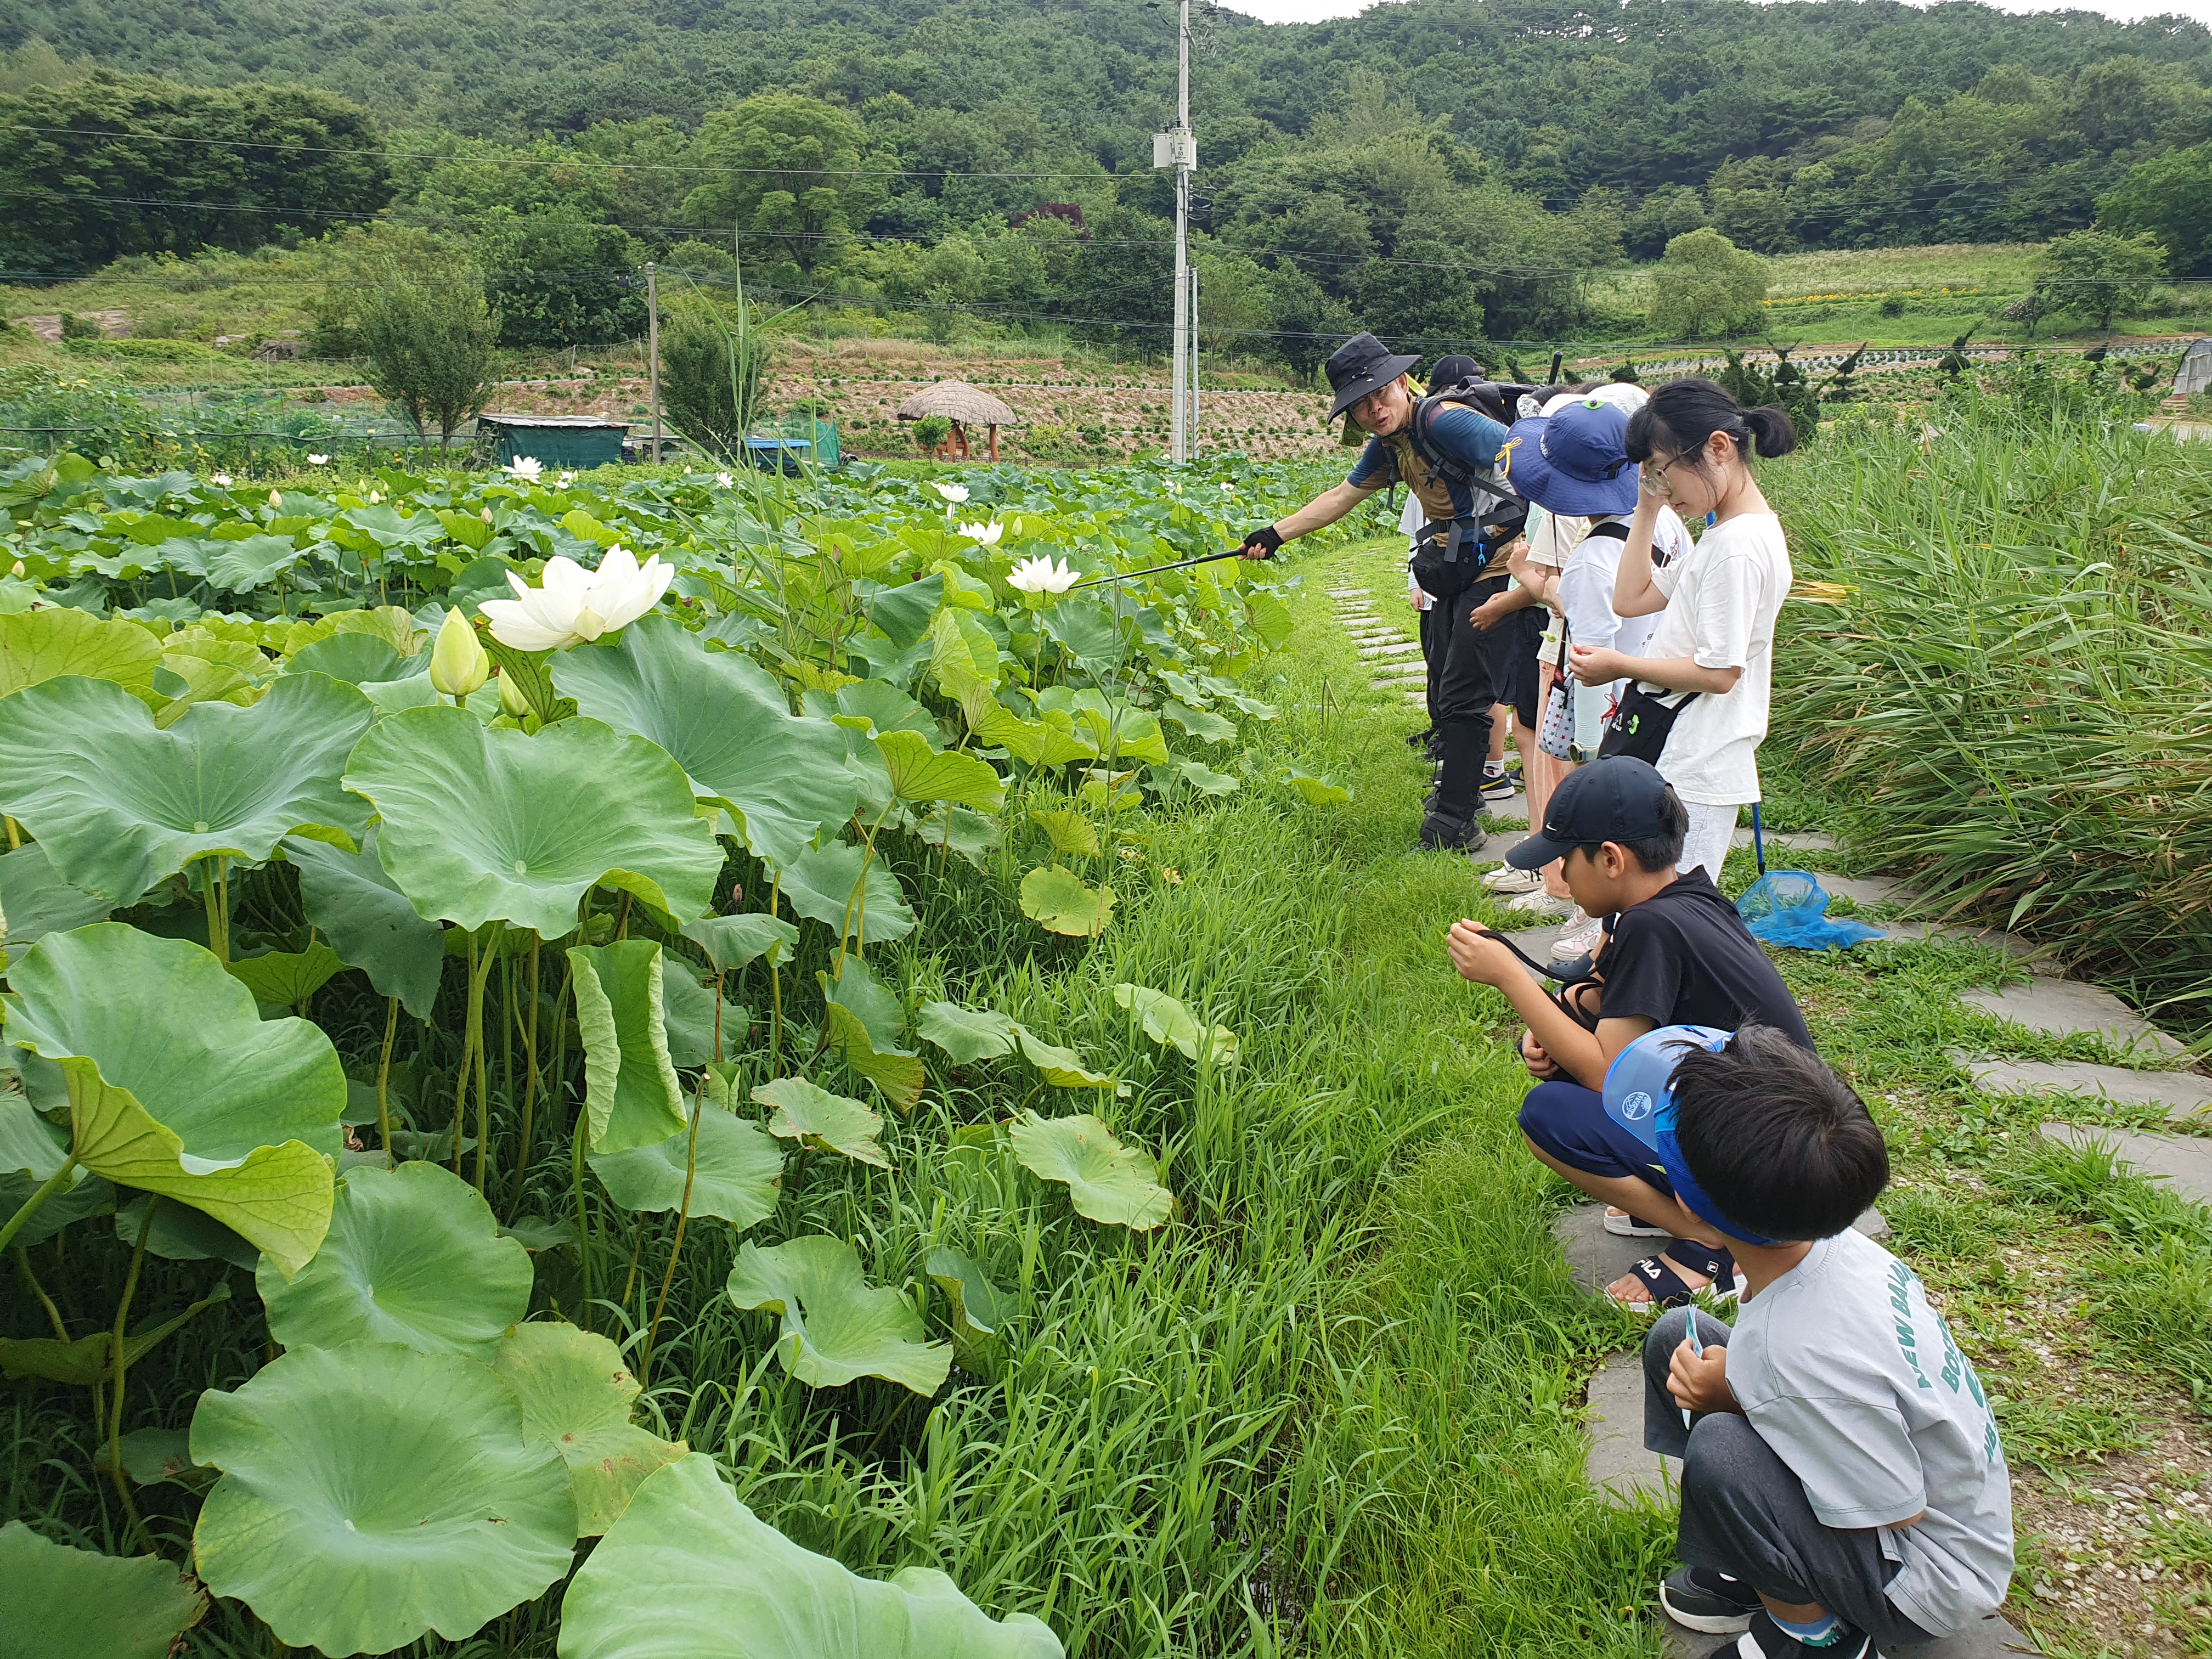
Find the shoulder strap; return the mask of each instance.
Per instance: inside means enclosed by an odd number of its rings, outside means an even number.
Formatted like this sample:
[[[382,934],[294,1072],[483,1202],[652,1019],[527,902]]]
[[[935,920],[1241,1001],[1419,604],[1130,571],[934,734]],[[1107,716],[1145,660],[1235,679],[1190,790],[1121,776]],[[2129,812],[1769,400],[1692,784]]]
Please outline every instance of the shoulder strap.
[[[1470,408],[1486,414],[1472,386],[1460,386],[1436,393],[1416,401],[1408,434],[1431,469],[1455,482],[1477,485],[1498,497],[1518,500],[1517,495],[1492,466],[1472,464],[1438,451],[1431,437],[1434,419],[1445,406]]]
[[[1625,544],[1628,534],[1628,526],[1615,520],[1608,520],[1594,526],[1583,539],[1606,538],[1617,540]]]

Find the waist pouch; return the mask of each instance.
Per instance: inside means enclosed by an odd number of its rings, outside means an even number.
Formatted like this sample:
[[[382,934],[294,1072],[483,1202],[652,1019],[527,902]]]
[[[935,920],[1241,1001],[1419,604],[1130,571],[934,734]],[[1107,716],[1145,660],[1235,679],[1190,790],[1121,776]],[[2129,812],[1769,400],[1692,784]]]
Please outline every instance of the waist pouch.
[[[1678,694],[1681,701],[1669,704],[1663,696],[1645,691],[1640,684],[1631,683],[1599,747],[1599,758],[1626,755],[1656,766],[1672,729],[1681,713],[1698,693]]]
[[[1436,599],[1449,604],[1483,578],[1496,550],[1486,539],[1481,524],[1472,519],[1431,522],[1423,526],[1409,563],[1416,584]]]

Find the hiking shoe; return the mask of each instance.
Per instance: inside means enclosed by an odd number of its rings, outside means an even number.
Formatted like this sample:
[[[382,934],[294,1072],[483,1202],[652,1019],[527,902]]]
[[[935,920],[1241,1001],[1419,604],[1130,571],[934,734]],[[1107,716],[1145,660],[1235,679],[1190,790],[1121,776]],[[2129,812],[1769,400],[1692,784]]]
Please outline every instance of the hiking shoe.
[[[1431,810],[1422,822],[1419,843],[1420,850],[1450,850],[1470,854],[1478,851],[1486,844],[1488,836],[1477,819],[1455,819]]]
[[[1682,1567],[1668,1576],[1660,1587],[1660,1600],[1668,1617],[1686,1628],[1709,1634],[1737,1633],[1748,1630],[1753,1616],[1763,1609],[1756,1593],[1747,1582],[1705,1567]]]
[[[1433,727],[1426,727],[1419,731],[1407,735],[1405,740],[1408,747],[1419,750],[1426,750],[1434,735]]]
[[[1482,878],[1482,884],[1492,892],[1504,896],[1517,896],[1541,890],[1542,884],[1541,872],[1519,869],[1507,865],[1488,872]]]
[[[1839,1623],[1830,1641],[1818,1646],[1803,1644],[1780,1630],[1770,1614],[1762,1608],[1751,1616],[1747,1630],[1734,1640],[1712,1650],[1706,1659],[1880,1659],[1869,1637],[1847,1625]]]
[[[1503,766],[1486,766],[1484,772],[1480,792],[1484,799],[1492,800],[1510,799],[1519,792],[1517,786],[1507,775]]]

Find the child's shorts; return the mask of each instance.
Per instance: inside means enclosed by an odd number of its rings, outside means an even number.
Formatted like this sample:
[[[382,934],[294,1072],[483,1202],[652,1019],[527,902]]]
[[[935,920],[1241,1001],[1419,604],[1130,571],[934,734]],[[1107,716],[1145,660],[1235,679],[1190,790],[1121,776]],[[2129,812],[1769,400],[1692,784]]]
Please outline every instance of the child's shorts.
[[[1550,1157],[1571,1168],[1598,1177],[1638,1177],[1663,1194],[1672,1195],[1671,1182],[1649,1147],[1605,1113],[1601,1093],[1572,1082],[1553,1081],[1540,1084],[1528,1093],[1518,1115],[1518,1123],[1531,1142]]]

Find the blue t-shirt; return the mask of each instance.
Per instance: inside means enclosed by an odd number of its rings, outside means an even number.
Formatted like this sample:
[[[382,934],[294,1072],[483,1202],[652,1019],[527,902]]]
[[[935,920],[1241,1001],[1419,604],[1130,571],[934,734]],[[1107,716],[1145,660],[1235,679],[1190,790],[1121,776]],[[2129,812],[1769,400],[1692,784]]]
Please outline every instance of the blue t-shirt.
[[[1409,434],[1416,455],[1427,461],[1434,454],[1485,471],[1493,468],[1498,452],[1509,436],[1506,427],[1468,406],[1449,404],[1437,409],[1423,441]],[[1395,443],[1371,436],[1346,482],[1358,489],[1381,489],[1401,480]],[[1476,516],[1480,490],[1468,481],[1438,476],[1434,482],[1449,495],[1453,519]],[[1405,479],[1409,485],[1418,487],[1417,480]]]

